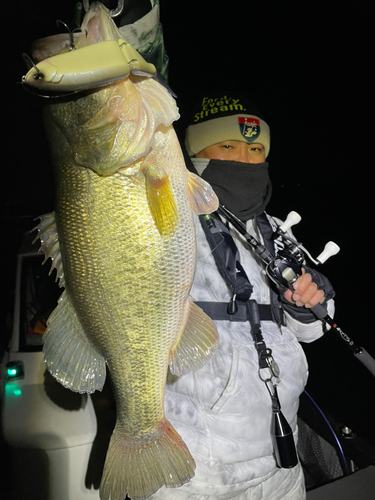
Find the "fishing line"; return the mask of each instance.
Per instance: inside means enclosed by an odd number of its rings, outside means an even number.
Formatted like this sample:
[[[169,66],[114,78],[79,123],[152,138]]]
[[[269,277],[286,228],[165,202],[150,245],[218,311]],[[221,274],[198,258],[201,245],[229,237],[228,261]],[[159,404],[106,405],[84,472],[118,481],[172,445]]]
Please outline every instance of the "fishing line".
[[[345,471],[344,471],[346,475],[350,475],[350,473],[349,469],[343,449],[339,440],[333,428],[323,412],[315,401],[305,389],[304,392],[314,405],[321,415],[326,423],[332,434],[340,451],[340,454],[344,463],[345,469]]]

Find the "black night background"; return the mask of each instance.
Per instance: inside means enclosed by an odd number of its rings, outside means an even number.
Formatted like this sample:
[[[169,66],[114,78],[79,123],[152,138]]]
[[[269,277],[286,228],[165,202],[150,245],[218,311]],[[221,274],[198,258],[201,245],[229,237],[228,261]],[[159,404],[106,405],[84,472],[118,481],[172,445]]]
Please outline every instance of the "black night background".
[[[373,3],[313,2],[295,0],[273,1],[234,0],[227,2],[200,0],[183,1],[160,0],[165,44],[170,60],[170,86],[177,95],[182,117],[186,116],[195,94],[203,87],[229,87],[246,91],[263,111],[271,128],[271,152],[268,158],[273,186],[273,197],[267,212],[282,219],[292,210],[299,212],[303,219],[293,232],[315,257],[321,252],[326,242],[333,239],[341,248],[341,252],[321,267],[320,271],[330,278],[336,290],[336,321],[353,340],[375,356],[373,242],[374,155],[373,52],[373,17],[369,14]],[[12,314],[16,255],[25,231],[33,227],[33,218],[53,210],[53,179],[47,144],[43,131],[41,109],[45,102],[25,91],[19,83],[26,70],[22,57],[23,52],[30,53],[32,40],[62,31],[55,25],[56,18],[71,23],[74,0],[20,0],[8,6],[5,18],[6,35],[3,39],[2,92],[6,114],[2,128],[2,179],[1,214],[2,252],[1,351],[5,348]],[[324,338],[304,347],[310,367],[310,377],[307,389],[322,408],[375,444],[375,435],[372,399],[375,387],[374,378],[335,334],[327,333]],[[182,121],[175,126],[180,134],[183,129]]]

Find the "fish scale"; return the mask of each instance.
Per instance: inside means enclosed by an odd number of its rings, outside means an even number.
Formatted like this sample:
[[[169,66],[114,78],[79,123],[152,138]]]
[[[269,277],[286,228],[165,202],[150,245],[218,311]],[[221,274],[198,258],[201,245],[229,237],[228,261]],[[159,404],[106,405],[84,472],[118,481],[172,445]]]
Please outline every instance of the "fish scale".
[[[191,284],[191,273],[180,276],[181,256],[184,256],[185,266],[192,267],[195,261],[195,246],[193,234],[182,230],[178,231],[172,242],[168,242],[170,259],[165,259],[165,243],[160,236],[150,214],[140,225],[137,212],[148,213],[145,191],[139,187],[135,191],[131,177],[118,174],[108,177],[102,177],[92,172],[68,165],[61,173],[63,181],[58,189],[58,198],[56,210],[60,239],[64,242],[63,263],[67,284],[66,288],[71,291],[72,302],[88,336],[107,361],[116,390],[119,415],[130,415],[136,416],[134,424],[146,433],[154,422],[159,421],[163,411],[163,383],[165,379],[170,347],[175,339],[182,319],[175,315],[171,317],[166,311],[172,307],[182,313]],[[133,353],[139,344],[143,353],[142,357],[133,355],[128,362],[125,353],[118,355],[119,346],[124,345],[123,335],[132,342]],[[177,275],[179,279],[178,294],[168,297],[164,289],[175,288],[173,282]],[[158,402],[150,406],[149,393],[158,394]],[[149,376],[151,366],[161,369]],[[113,354],[113,342],[116,338],[118,346]],[[191,211],[185,211],[187,220],[191,218]],[[80,197],[75,189],[77,185],[81,186]],[[145,398],[146,406],[144,411],[141,403]],[[162,351],[164,355],[163,363],[159,358]],[[160,339],[160,348],[156,344],[156,339]],[[136,407],[131,408],[134,400]],[[55,137],[54,144],[59,145]]]

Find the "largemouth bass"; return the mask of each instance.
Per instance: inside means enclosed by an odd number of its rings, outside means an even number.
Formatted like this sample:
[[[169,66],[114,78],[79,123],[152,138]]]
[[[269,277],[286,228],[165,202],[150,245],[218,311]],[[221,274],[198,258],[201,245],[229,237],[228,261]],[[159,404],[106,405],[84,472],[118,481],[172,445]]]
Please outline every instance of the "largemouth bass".
[[[127,493],[133,500],[146,498],[162,486],[179,487],[194,476],[195,464],[184,442],[164,416],[163,401],[168,365],[172,373],[179,375],[200,368],[214,352],[218,339],[215,325],[189,297],[195,268],[195,241],[193,213],[208,213],[217,209],[218,201],[210,186],[201,179],[187,171],[177,138],[171,124],[179,117],[175,103],[166,89],[154,79],[136,75],[138,69],[122,79],[106,85],[101,74],[100,88],[79,93],[74,98],[50,100],[45,112],[45,121],[55,170],[57,199],[55,213],[42,216],[38,229],[42,249],[56,270],[60,286],[65,287],[57,307],[49,318],[44,340],[45,362],[52,375],[66,387],[74,391],[90,393],[103,387],[107,365],[111,374],[117,410],[117,422],[109,445],[100,488],[101,499],[124,500]],[[82,35],[76,42],[74,65],[83,47],[121,38],[102,3],[93,3],[83,22]],[[63,78],[70,70],[68,53],[65,58],[51,57],[43,67],[44,77],[52,67]],[[29,74],[25,80],[41,89],[52,79],[35,78]],[[78,72],[72,90],[79,90],[80,77]],[[92,89],[96,77],[93,70]]]

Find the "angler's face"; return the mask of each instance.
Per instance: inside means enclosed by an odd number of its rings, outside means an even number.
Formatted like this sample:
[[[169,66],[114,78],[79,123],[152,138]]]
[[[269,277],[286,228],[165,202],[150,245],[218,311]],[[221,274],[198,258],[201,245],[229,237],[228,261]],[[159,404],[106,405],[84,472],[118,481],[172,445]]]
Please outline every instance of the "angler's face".
[[[214,159],[234,161],[255,164],[265,162],[265,151],[264,146],[258,143],[254,143],[250,144],[242,141],[231,140],[229,141],[224,141],[210,146],[201,151],[195,156],[198,158]]]

